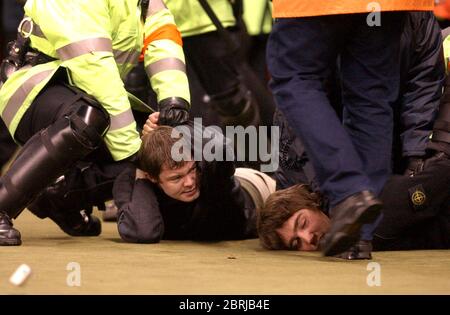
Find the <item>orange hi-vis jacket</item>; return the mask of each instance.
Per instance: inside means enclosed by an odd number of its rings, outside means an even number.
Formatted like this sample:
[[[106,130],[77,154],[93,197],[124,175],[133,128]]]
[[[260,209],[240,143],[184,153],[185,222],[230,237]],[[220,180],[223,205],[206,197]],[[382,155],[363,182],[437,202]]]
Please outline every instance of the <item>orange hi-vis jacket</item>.
[[[368,13],[374,11],[432,11],[434,6],[434,0],[314,0],[273,0],[273,17],[276,18],[303,17],[341,14],[362,13]]]
[[[440,19],[450,19],[450,1],[446,1],[436,5],[434,9],[434,13],[437,18]]]

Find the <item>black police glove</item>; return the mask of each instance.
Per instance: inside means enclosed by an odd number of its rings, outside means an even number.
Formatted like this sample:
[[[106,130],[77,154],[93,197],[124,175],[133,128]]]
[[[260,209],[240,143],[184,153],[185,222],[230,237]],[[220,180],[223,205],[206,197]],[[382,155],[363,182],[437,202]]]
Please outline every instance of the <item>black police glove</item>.
[[[186,124],[189,118],[189,103],[185,100],[181,98],[177,97],[171,97],[161,101],[158,105],[158,110],[160,114],[158,122],[159,125],[166,125],[174,127],[179,125]]]

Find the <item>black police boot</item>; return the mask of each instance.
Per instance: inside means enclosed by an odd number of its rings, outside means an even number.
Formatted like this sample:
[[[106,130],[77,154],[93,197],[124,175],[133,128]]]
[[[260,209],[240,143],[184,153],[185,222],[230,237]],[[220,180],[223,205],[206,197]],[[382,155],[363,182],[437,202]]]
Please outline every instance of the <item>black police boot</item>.
[[[372,249],[372,245],[371,241],[360,240],[354,245],[350,247],[350,249],[342,253],[335,256],[335,257],[344,259],[349,260],[357,260],[368,259],[368,260],[372,259],[372,254],[371,256]]]
[[[21,235],[19,231],[17,229],[13,228],[13,224],[11,220],[8,215],[4,212],[0,211],[0,246],[16,246],[21,245],[22,241],[21,240]]]
[[[365,224],[373,223],[381,213],[382,204],[370,191],[363,191],[348,197],[331,210],[331,228],[330,230],[323,239],[323,254],[326,256],[334,256],[344,252],[347,250],[359,240],[361,227]]]

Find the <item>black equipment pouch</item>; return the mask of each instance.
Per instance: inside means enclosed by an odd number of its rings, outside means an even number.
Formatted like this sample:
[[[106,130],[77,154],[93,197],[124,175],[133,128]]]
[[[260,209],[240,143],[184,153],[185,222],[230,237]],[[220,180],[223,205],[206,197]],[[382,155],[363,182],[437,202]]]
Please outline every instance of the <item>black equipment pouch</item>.
[[[16,71],[22,67],[25,63],[25,57],[30,47],[30,35],[32,34],[33,26],[33,20],[29,17],[24,17],[20,23],[17,30],[17,36],[16,40],[9,43],[8,46],[8,55],[2,62],[0,66],[0,80],[4,82]],[[24,26],[28,23],[30,23],[29,31],[25,31]]]
[[[33,66],[53,61],[56,59],[45,54],[30,47],[31,42],[30,37],[33,32],[34,28],[33,20],[29,17],[25,16],[18,26],[17,39],[8,44],[8,55],[2,62],[0,66],[0,81],[4,83],[12,74],[24,66],[29,65]]]

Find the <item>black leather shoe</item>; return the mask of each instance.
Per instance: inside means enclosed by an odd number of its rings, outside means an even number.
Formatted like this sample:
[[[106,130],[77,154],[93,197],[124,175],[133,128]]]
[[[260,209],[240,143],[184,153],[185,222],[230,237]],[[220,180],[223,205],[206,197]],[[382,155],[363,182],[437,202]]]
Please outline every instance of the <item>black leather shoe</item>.
[[[334,208],[331,211],[331,230],[324,236],[322,246],[324,256],[334,256],[346,251],[359,240],[360,232],[362,225],[374,222],[381,213],[382,204],[370,191],[363,191],[345,199]]]
[[[14,228],[13,229],[13,224],[11,220],[8,215],[4,212],[0,211],[0,246],[16,246],[21,245],[21,235],[19,231]]]
[[[349,250],[335,256],[335,257],[344,259],[349,260],[359,260],[368,259],[368,260],[372,259],[371,253],[372,251],[372,245],[371,241],[369,241],[359,240],[355,245],[351,246]]]

